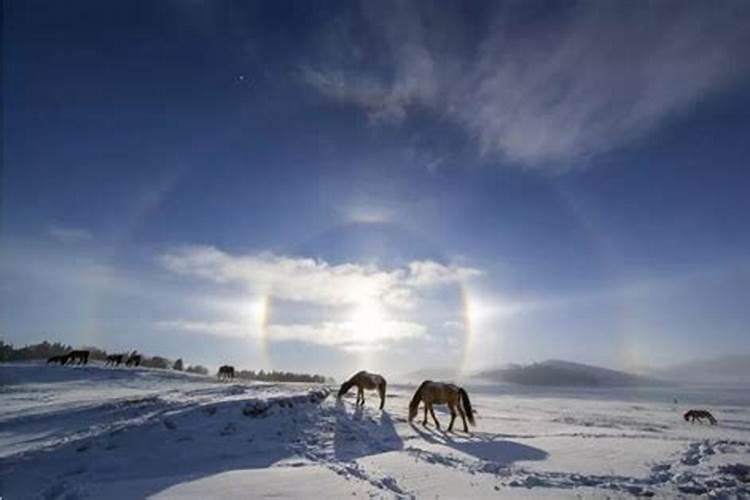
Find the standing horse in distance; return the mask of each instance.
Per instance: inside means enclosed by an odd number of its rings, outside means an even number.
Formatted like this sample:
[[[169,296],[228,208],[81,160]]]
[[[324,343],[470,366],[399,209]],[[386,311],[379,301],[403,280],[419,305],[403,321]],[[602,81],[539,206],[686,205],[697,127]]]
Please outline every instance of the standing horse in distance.
[[[126,366],[129,366],[127,367],[133,366],[137,367],[140,365],[141,361],[141,356],[139,353],[138,355],[136,351],[133,351],[126,361]]]
[[[377,390],[380,396],[380,407],[381,411],[384,407],[386,392],[386,381],[384,377],[378,374],[369,373],[366,371],[359,371],[348,380],[342,384],[337,396],[338,400],[342,397],[349,391],[352,386],[356,386],[358,391],[356,402],[357,405],[364,405],[365,401],[364,390]]]
[[[77,359],[77,365],[82,365],[80,364],[87,365],[90,353],[88,350],[73,350],[66,355],[66,363],[73,364]]]
[[[105,367],[106,366],[110,365],[114,366],[118,366],[122,363],[125,356],[125,354],[111,354],[106,357]]]
[[[708,420],[711,425],[716,425],[717,421],[709,411],[700,409],[691,409],[683,415],[685,421],[689,421],[693,424],[696,420],[700,423],[704,418]]]
[[[68,360],[68,355],[66,354],[62,354],[64,355],[58,355],[49,357],[47,361],[47,364],[54,363],[58,363],[62,365],[66,364]]]
[[[220,380],[233,380],[235,376],[235,370],[233,366],[229,365],[222,365],[219,369],[217,375]]]
[[[424,402],[424,418],[422,424],[427,426],[427,415],[428,409],[438,430],[440,429],[440,425],[434,413],[433,404],[448,404],[450,411],[452,417],[447,431],[452,431],[457,411],[460,415],[463,422],[464,432],[469,432],[467,425],[467,418],[472,427],[475,423],[472,407],[467,393],[464,389],[452,384],[427,380],[422,383],[415,393],[409,405],[409,420],[411,422],[416,417],[420,402]]]

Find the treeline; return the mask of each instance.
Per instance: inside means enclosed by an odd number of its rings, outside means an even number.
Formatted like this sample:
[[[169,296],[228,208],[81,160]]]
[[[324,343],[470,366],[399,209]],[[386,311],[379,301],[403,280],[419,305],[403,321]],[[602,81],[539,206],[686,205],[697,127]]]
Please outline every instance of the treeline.
[[[317,383],[325,383],[327,379],[323,376],[314,374],[307,374],[282,371],[267,371],[261,370],[257,372],[253,370],[240,370],[235,374],[239,378],[247,380],[270,382],[294,382]]]
[[[51,343],[45,341],[39,344],[29,345],[17,348],[11,344],[0,340],[0,362],[17,361],[21,361],[37,359],[46,359],[52,356],[62,355],[72,350],[71,346],[59,342]]]
[[[63,355],[73,350],[73,346],[57,342],[52,343],[45,341],[40,343],[16,347],[11,344],[0,340],[0,362],[39,360],[45,360],[53,356]],[[323,376],[315,374],[296,373],[283,371],[245,370],[240,370],[235,373],[238,378],[246,380],[269,382],[287,382],[326,383],[327,379]],[[204,365],[193,365],[185,367],[181,358],[174,361],[161,356],[149,356],[139,353],[141,357],[140,366],[159,369],[170,369],[203,375],[209,375],[209,370]],[[107,356],[111,354],[124,354],[128,355],[131,353],[111,352],[92,346],[81,346],[80,349],[89,351],[89,360],[106,361]]]
[[[73,346],[62,343],[44,341],[40,343],[18,347],[0,340],[0,362],[39,360],[44,360],[54,356],[63,355],[73,350]],[[206,367],[199,365],[188,366],[186,369],[181,358],[174,362],[169,359],[161,356],[149,356],[139,353],[141,357],[140,366],[159,369],[172,369],[205,375],[210,372]],[[128,355],[135,351],[123,353],[119,352],[111,352],[92,346],[82,346],[78,349],[89,351],[89,360],[105,361],[109,354],[124,354]]]

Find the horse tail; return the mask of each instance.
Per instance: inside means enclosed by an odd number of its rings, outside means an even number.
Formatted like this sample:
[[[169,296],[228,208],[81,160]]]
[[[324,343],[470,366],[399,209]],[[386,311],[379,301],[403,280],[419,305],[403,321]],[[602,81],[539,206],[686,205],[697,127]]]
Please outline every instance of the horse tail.
[[[386,390],[387,384],[386,380],[382,377],[382,381],[378,388],[381,400],[380,407],[381,411],[384,407],[384,406],[386,395]]]
[[[420,385],[416,391],[409,405],[409,421],[413,420],[416,415],[419,405],[422,399],[422,393],[424,386],[430,382],[429,380],[424,380]]]
[[[461,398],[462,404],[468,420],[471,425],[475,425],[474,413],[467,393],[463,388],[459,388],[459,394]]]

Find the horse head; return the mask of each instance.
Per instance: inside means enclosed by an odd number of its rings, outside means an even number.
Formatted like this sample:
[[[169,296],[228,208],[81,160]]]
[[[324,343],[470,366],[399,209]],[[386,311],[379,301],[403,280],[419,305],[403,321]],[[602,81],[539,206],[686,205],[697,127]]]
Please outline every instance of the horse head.
[[[340,389],[337,394],[337,399],[341,399],[349,390],[353,384],[349,381],[345,381],[341,386]]]

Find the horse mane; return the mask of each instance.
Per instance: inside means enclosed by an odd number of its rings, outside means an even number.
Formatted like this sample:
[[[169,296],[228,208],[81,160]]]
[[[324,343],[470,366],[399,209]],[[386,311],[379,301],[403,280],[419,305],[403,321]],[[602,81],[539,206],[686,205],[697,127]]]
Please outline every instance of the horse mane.
[[[415,415],[418,408],[419,404],[422,399],[422,395],[421,394],[423,390],[425,385],[431,382],[430,380],[424,380],[420,385],[416,391],[409,405],[409,412],[410,420]]]

